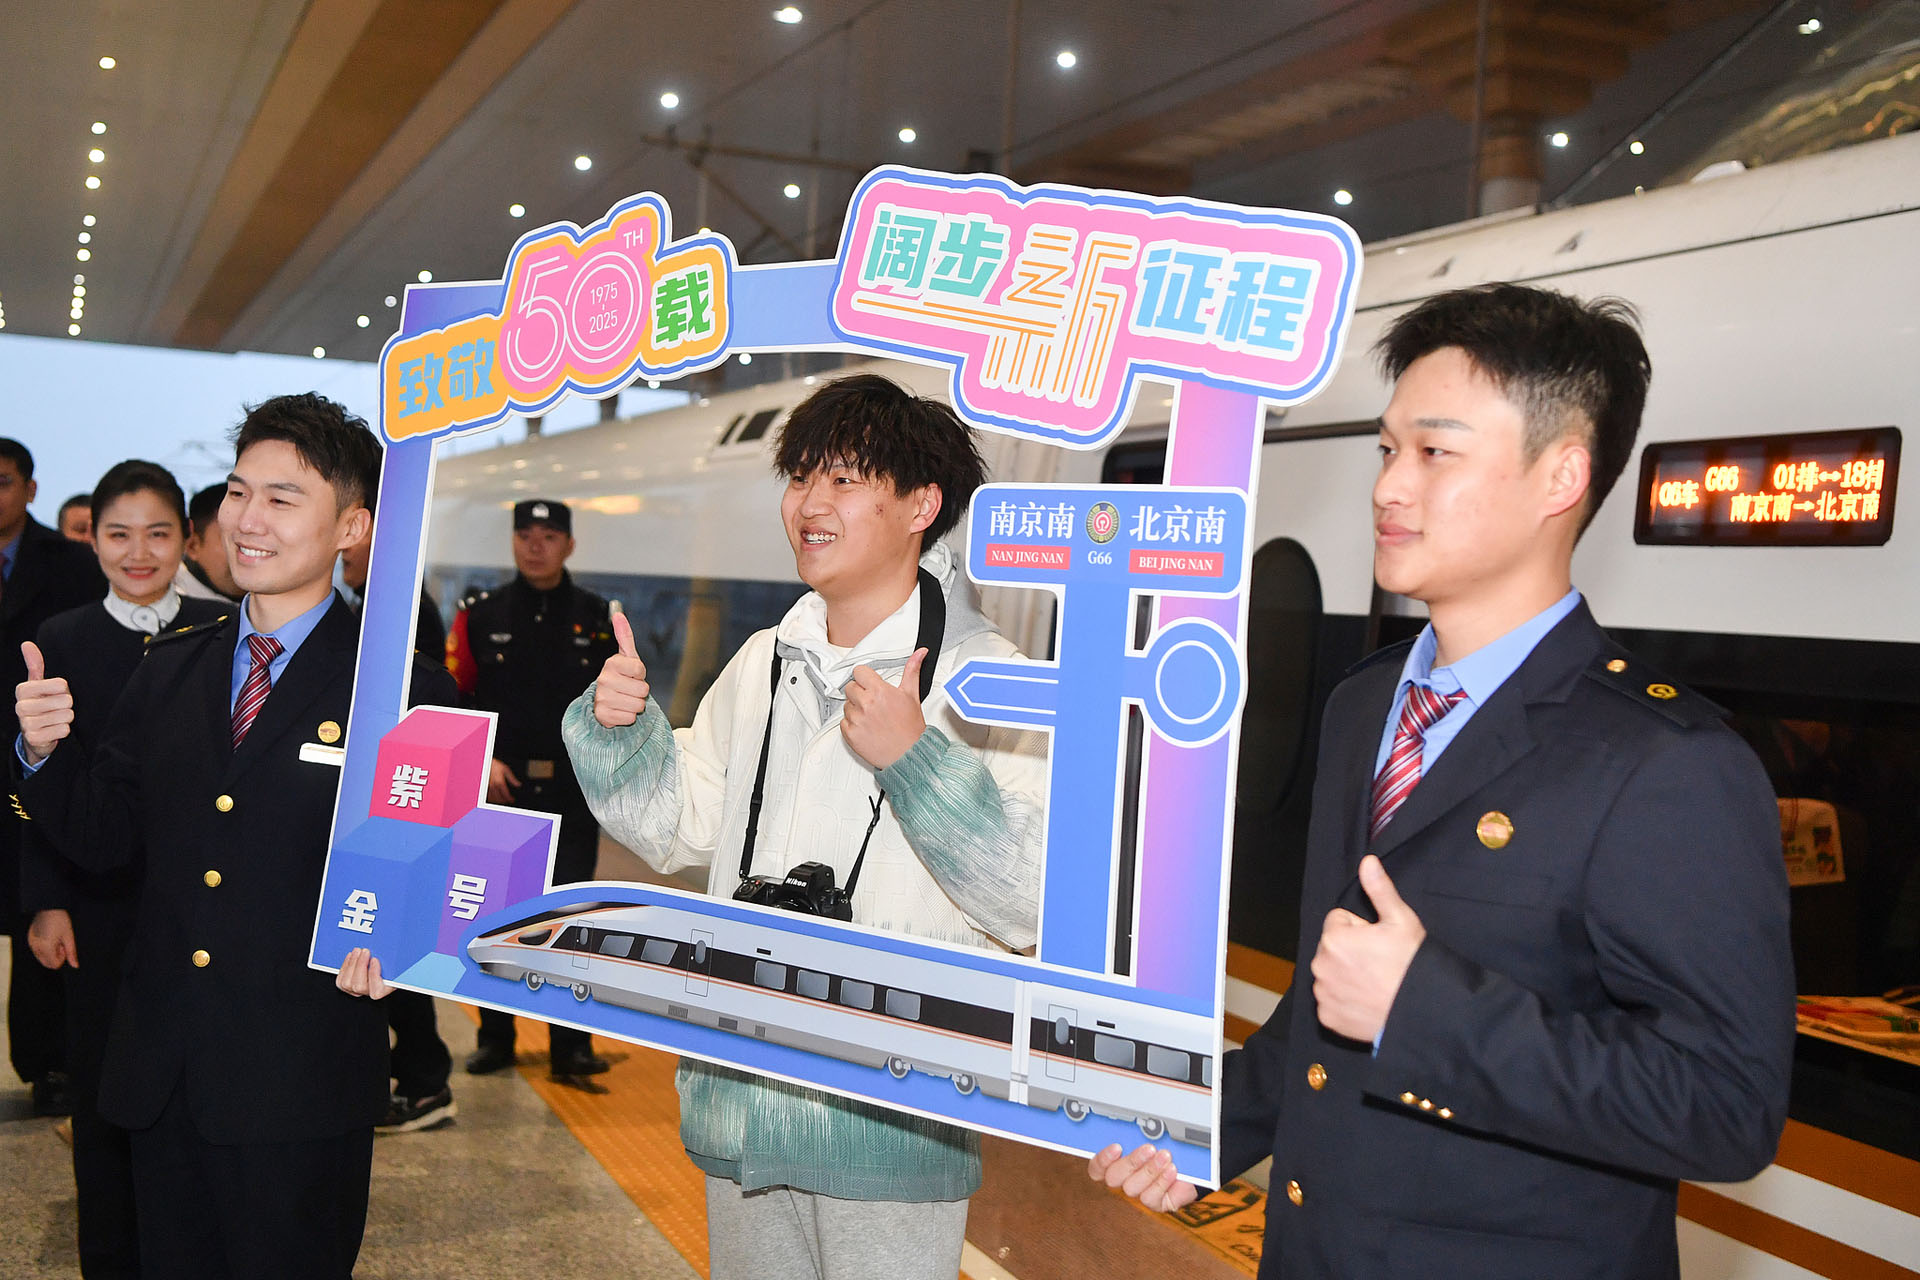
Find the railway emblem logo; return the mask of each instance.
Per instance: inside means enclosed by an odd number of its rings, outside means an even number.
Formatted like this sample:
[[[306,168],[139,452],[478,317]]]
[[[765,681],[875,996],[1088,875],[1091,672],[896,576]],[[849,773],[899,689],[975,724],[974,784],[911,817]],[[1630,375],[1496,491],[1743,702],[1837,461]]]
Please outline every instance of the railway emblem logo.
[[[1109,502],[1099,502],[1092,506],[1086,519],[1086,529],[1089,537],[1097,544],[1105,544],[1113,540],[1119,531],[1120,521],[1117,508]]]

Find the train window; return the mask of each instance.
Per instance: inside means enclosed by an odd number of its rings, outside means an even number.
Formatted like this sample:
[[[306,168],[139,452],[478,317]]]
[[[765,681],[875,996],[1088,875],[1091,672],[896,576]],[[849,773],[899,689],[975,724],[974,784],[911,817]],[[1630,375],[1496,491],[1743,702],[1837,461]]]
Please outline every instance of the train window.
[[[752,415],[733,440],[733,444],[742,444],[761,439],[765,436],[770,426],[780,412],[780,408],[762,410]]]
[[[729,422],[720,439],[721,444],[728,443],[734,431],[747,415],[738,414]]]
[[[707,941],[703,939],[699,939],[694,942],[692,961],[695,968],[704,969],[707,962],[709,949]]]
[[[1201,1084],[1211,1089],[1213,1081],[1213,1058],[1204,1056],[1201,1061]]]
[[[754,984],[773,989],[785,989],[787,969],[785,965],[763,960],[756,960],[754,967]]]
[[[601,940],[599,950],[600,954],[620,958],[629,958],[636,939],[634,935],[608,932]]]
[[[841,979],[838,1001],[843,1005],[863,1010],[872,1010],[874,1006],[874,987],[870,984],[849,979]]]
[[[1166,456],[1166,441],[1154,441],[1148,443],[1120,446],[1109,451],[1103,463],[1101,481],[1105,484],[1160,484],[1164,480]]]
[[[1105,1065],[1130,1069],[1135,1068],[1136,1056],[1136,1045],[1132,1040],[1100,1033],[1094,1035],[1093,1052],[1095,1060]]]
[[[1070,1045],[1072,1040],[1072,1026],[1065,1016],[1054,1019],[1053,1035],[1056,1045],[1064,1047]]]
[[[796,981],[796,990],[798,994],[809,998],[823,1000],[828,998],[830,981],[827,975],[809,970],[802,969],[797,972]]]
[[[1186,1081],[1191,1077],[1191,1055],[1185,1052],[1157,1045],[1147,1046],[1147,1070],[1152,1074],[1173,1080]]]
[[[885,1011],[888,1015],[908,1020],[918,1021],[921,1013],[921,996],[917,993],[892,989],[888,989],[885,996]]]
[[[643,943],[642,958],[645,962],[657,965],[667,966],[672,964],[678,949],[678,944],[671,940],[649,938]]]
[[[522,945],[537,947],[543,945],[553,934],[554,930],[550,927],[527,932],[520,935],[517,940]]]
[[[562,932],[553,949],[583,951],[591,950],[588,940],[588,930],[583,926],[571,926]]]
[[[1253,557],[1246,638],[1248,689],[1242,720],[1237,805],[1241,810],[1270,814],[1280,809],[1299,771],[1313,709],[1316,644],[1322,621],[1322,596],[1316,568],[1304,546],[1290,538],[1275,538],[1259,548]]]

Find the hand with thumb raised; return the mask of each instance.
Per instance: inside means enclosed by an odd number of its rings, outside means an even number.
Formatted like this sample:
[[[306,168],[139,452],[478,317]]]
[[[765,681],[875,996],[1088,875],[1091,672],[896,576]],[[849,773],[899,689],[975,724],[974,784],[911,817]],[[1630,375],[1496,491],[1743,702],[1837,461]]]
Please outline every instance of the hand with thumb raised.
[[[1359,867],[1359,884],[1376,911],[1377,920],[1371,923],[1344,908],[1334,908],[1325,919],[1320,940],[1310,965],[1316,1007],[1320,1023],[1338,1034],[1369,1043],[1381,1035],[1397,993],[1427,933],[1417,913],[1402,899],[1377,855],[1366,855]]]
[[[36,644],[28,640],[21,645],[28,678],[16,687],[16,712],[29,764],[37,764],[48,756],[59,742],[70,734],[73,721],[73,700],[65,678],[46,678],[43,657]]]
[[[611,623],[618,651],[606,660],[595,686],[594,715],[597,722],[607,728],[622,727],[634,724],[644,712],[650,688],[646,680],[646,666],[638,656],[630,620],[618,608],[611,614]]]

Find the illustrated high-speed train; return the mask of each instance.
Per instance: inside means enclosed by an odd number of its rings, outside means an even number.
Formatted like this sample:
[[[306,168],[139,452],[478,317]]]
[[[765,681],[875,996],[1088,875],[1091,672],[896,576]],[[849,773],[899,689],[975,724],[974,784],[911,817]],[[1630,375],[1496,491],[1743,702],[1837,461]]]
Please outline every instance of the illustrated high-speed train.
[[[1375,421],[1390,394],[1368,351],[1390,320],[1434,292],[1498,279],[1630,300],[1640,311],[1654,372],[1637,455],[1583,538],[1573,572],[1600,622],[1655,667],[1723,704],[1766,764],[1782,799],[1818,799],[1838,812],[1842,875],[1793,888],[1795,960],[1803,993],[1868,997],[1919,980],[1920,846],[1920,514],[1895,508],[1881,545],[1669,545],[1635,536],[1659,498],[1642,473],[1648,448],[1914,427],[1920,408],[1920,137],[1907,135],[1629,198],[1542,214],[1508,214],[1368,247],[1354,322],[1339,371],[1312,402],[1269,416],[1259,466],[1229,928],[1225,1035],[1239,1040],[1271,1010],[1297,948],[1300,876],[1321,706],[1345,670],[1373,647],[1411,634],[1422,622],[1419,605],[1374,590],[1369,492],[1378,467]],[[801,592],[778,517],[780,484],[768,465],[773,430],[818,380],[792,378],[624,421],[441,459],[432,506],[428,584],[442,602],[509,576],[510,503],[537,494],[573,503],[578,550],[570,567],[585,585],[624,600],[669,718],[685,724],[704,688],[751,631],[772,624]],[[1881,1242],[1920,1240],[1920,1062],[1809,1035],[1799,1037],[1793,1110],[1778,1164],[1750,1185],[1685,1189],[1681,1243],[1687,1273],[1742,1276],[1846,1274],[1848,1249],[1920,1270],[1920,1254]],[[1147,383],[1119,440],[1088,453],[983,436],[996,481],[1159,482],[1163,473],[1171,391]],[[985,591],[983,607],[1029,655],[1050,655],[1054,600],[1043,592]],[[1769,1214],[1834,1246],[1784,1269],[1754,1220]],[[882,360],[869,366],[927,394],[946,395],[946,371]],[[1114,972],[1130,971],[1132,939],[1116,939]]]
[[[1210,1141],[1215,1031],[1210,1019],[1106,999],[1093,993],[867,948],[830,937],[804,936],[730,917],[713,917],[659,904],[582,903],[564,910],[542,912],[474,937],[467,953],[485,971],[537,991],[548,985],[568,987],[577,1001],[597,1000],[871,1066],[903,1079],[913,1070],[948,1078],[963,1096],[979,1092],[1083,1120],[1094,1113],[1136,1123],[1149,1140],[1168,1136],[1205,1147]]]

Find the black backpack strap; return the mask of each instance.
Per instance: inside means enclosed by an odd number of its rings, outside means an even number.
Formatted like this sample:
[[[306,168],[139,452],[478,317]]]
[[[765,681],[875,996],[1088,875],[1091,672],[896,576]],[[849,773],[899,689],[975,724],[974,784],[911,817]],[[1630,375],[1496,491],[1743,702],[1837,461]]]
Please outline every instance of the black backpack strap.
[[[764,785],[770,750],[774,700],[777,696],[778,683],[782,667],[776,638],[770,665],[770,697],[769,710],[749,806],[748,824],[741,857],[740,878],[743,883],[749,878],[751,863],[757,837],[757,829],[764,798]]]

